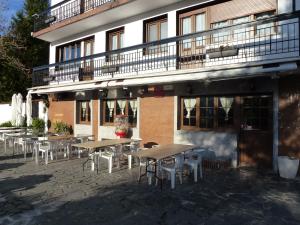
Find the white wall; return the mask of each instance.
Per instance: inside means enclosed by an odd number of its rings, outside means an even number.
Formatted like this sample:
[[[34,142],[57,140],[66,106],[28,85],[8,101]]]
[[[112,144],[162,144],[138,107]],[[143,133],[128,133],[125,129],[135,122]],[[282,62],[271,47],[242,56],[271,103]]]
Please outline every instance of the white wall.
[[[11,120],[12,110],[11,105],[7,104],[0,104],[0,124]]]

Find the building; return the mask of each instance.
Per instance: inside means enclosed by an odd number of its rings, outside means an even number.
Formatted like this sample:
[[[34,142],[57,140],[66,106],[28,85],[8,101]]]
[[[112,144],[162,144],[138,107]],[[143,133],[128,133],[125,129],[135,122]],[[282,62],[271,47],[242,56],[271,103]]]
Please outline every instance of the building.
[[[123,114],[128,116],[131,129],[130,137],[143,139],[144,143],[152,142],[160,144],[173,143],[196,144],[210,148],[215,151],[217,156],[237,158],[241,165],[253,165],[277,168],[277,155],[300,155],[299,108],[299,18],[300,0],[232,0],[228,1],[208,0],[75,0],[52,0],[50,9],[35,16],[35,26],[32,36],[50,42],[49,65],[34,68],[33,77],[33,86],[29,91],[38,99],[40,95],[48,98],[50,104],[48,115],[51,122],[65,121],[73,127],[75,134],[94,134],[98,139],[115,138],[113,122],[116,115]]]

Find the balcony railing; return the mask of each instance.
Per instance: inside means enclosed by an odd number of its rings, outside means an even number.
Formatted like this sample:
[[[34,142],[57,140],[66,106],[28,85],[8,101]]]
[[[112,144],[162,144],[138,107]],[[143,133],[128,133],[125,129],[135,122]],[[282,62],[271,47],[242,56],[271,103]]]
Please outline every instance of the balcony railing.
[[[41,13],[35,16],[34,25],[34,32],[36,32],[43,29],[60,22],[73,17],[79,15],[108,3],[115,1],[113,0],[66,0],[54,5]]]
[[[262,62],[268,60],[280,60],[299,56],[299,13],[277,16],[268,19],[200,32],[129,47],[113,51],[101,53],[64,62],[34,68],[33,77],[33,86],[47,85],[53,83],[69,82],[96,79],[112,79],[145,76],[146,74],[180,70],[215,68],[219,66],[237,64],[248,64],[254,62]]]

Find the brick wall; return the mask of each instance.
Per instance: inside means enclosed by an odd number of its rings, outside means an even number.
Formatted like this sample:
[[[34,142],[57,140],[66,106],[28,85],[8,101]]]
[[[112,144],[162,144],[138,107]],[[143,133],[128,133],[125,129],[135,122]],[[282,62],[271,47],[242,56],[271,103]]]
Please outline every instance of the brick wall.
[[[50,131],[53,131],[54,123],[57,121],[61,121],[65,122],[70,125],[71,125],[74,130],[74,102],[73,100],[63,101],[53,101],[51,97],[49,97],[49,104],[50,102],[49,111],[49,120],[50,120],[52,125],[51,126]]]
[[[140,99],[140,136],[142,139],[144,144],[148,142],[154,142],[160,144],[168,144],[173,143],[174,129],[174,97],[145,97]]]

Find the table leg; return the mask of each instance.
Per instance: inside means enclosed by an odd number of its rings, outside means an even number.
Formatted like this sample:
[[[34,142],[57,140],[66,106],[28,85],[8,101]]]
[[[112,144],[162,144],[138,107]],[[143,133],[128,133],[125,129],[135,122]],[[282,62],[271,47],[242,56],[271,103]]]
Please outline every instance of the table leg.
[[[94,156],[93,154],[91,157],[91,171],[94,171],[95,169]]]
[[[6,154],[7,146],[7,140],[5,136],[4,137],[4,144],[5,152]]]
[[[35,161],[37,165],[38,163],[38,152],[39,154],[38,149],[38,144],[35,144],[34,148],[35,154]]]

